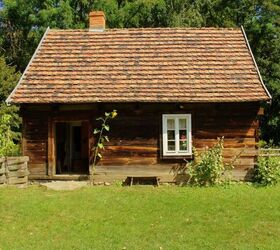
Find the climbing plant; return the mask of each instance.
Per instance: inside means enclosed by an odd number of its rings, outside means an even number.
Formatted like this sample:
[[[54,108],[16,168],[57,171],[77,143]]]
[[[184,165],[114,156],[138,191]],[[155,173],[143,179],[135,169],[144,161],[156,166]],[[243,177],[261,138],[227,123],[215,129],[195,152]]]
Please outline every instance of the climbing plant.
[[[98,160],[102,158],[102,151],[105,150],[105,146],[106,142],[110,142],[109,141],[108,135],[105,134],[110,130],[109,121],[110,120],[114,119],[117,115],[117,111],[115,110],[111,111],[113,112],[105,112],[104,116],[100,117],[99,117],[95,120],[99,121],[103,122],[102,123],[100,128],[95,128],[93,134],[94,132],[94,136],[98,137],[98,138],[93,148],[94,154],[93,165],[96,165]]]

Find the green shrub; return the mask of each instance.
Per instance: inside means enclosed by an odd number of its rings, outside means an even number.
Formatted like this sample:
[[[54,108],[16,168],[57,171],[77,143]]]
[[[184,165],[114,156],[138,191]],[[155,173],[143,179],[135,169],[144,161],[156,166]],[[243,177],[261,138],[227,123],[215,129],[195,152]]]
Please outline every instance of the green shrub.
[[[189,183],[196,185],[205,186],[211,186],[223,182],[222,178],[226,170],[232,168],[232,164],[225,164],[223,158],[223,151],[224,147],[223,145],[224,141],[223,138],[218,138],[216,143],[213,147],[207,148],[199,154],[195,148],[193,149],[194,153],[194,161],[190,162],[186,167],[186,172],[189,176]]]
[[[19,133],[15,132],[11,130],[11,119],[12,119],[11,115],[5,114],[4,114],[0,116],[0,157],[5,156],[16,156],[20,154],[20,148],[18,143],[19,139]]]
[[[268,156],[259,156],[258,159],[257,166],[256,170],[255,181],[258,182],[263,185],[273,185],[280,182],[280,156],[272,156],[266,155]]]

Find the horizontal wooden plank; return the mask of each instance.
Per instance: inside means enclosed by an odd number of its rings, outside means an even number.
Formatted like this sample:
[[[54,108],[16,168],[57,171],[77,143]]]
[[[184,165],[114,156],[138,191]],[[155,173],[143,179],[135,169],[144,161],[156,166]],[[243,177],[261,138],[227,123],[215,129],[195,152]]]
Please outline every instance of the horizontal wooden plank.
[[[47,159],[46,152],[39,151],[33,152],[35,151],[29,151],[28,154],[30,158],[30,162],[32,161],[33,163],[34,159],[42,161],[46,161]]]
[[[188,179],[187,175],[183,174],[177,174],[171,171],[164,172],[160,172],[144,170],[142,168],[142,171],[137,171],[137,172],[129,170],[117,171],[111,171],[107,170],[105,173],[96,172],[93,178],[95,182],[108,182],[121,181],[125,181],[126,178],[131,175],[138,176],[156,176],[160,177],[160,182],[184,182]],[[226,174],[231,177],[234,180],[248,180],[253,177],[252,176],[252,172],[244,169],[235,169],[231,171]]]
[[[278,149],[275,148],[269,149],[262,148],[261,150],[260,148],[258,152],[259,156],[270,157],[280,157],[280,149],[276,148]]]
[[[255,130],[254,128],[250,128],[248,129],[242,129],[236,130],[226,129],[204,130],[206,129],[200,130],[196,130],[195,135],[195,137],[200,138],[208,138],[206,139],[221,137],[229,138],[242,137],[248,137],[253,138],[255,135]]]
[[[157,164],[157,159],[153,157],[149,158],[145,157],[146,158],[140,157],[118,157],[110,158],[112,157],[105,158],[104,156],[100,162],[100,164],[105,165],[117,165],[119,164],[124,165],[128,165],[130,164],[135,165],[139,164],[146,165],[150,165]]]
[[[135,146],[131,145],[129,146],[107,146],[106,149],[108,151],[118,152],[125,151],[135,152],[148,153],[152,152],[156,153],[158,150],[158,148],[157,147],[143,146]]]
[[[25,177],[20,177],[22,178],[16,177],[11,177],[7,179],[7,184],[11,185],[16,184],[23,184],[28,182],[28,178],[27,176]]]
[[[256,144],[256,142],[255,138],[247,138],[242,137],[238,138],[225,138],[224,141],[224,147],[227,148],[239,148],[250,147],[255,148]],[[217,139],[208,139],[202,138],[204,139],[198,138],[193,138],[193,142],[194,146],[198,148],[211,147],[217,143]]]
[[[19,157],[8,157],[6,158],[6,162],[8,166],[11,165],[17,164],[21,164],[25,162],[28,162],[29,161],[29,157],[27,156],[21,156]]]
[[[78,181],[85,180],[89,180],[89,176],[87,175],[58,175],[48,176],[45,174],[30,174],[29,176],[29,180],[73,180]]]
[[[280,149],[276,148],[278,149],[274,148],[268,149],[263,148],[258,150],[261,152],[280,152]]]
[[[116,137],[112,137],[112,134],[110,137],[110,142],[106,145],[111,146],[133,146],[156,147],[158,146],[158,135],[153,138],[134,138],[129,140],[129,139],[120,138]]]
[[[20,170],[7,172],[7,178],[14,177],[24,177],[29,175],[29,171],[27,169],[25,170]]]
[[[223,156],[226,158],[239,156],[240,157],[255,157],[259,154],[258,153],[257,149],[253,148],[224,148],[223,151]],[[197,151],[200,153],[206,150],[203,148],[197,148]]]
[[[45,143],[38,143],[40,144],[34,143],[29,143],[28,145],[27,143],[25,150],[35,152],[42,152],[40,151],[46,152],[47,146],[47,144]]]
[[[30,160],[28,164],[28,166],[40,164],[46,165],[47,163],[47,159],[36,158],[34,157],[35,158],[30,158]]]
[[[7,172],[20,170],[24,170],[28,168],[28,167],[27,163],[22,163],[20,164],[8,165],[7,168]]]
[[[35,175],[45,175],[47,170],[47,164],[45,163],[30,163],[28,167],[28,169],[30,173],[30,174]]]

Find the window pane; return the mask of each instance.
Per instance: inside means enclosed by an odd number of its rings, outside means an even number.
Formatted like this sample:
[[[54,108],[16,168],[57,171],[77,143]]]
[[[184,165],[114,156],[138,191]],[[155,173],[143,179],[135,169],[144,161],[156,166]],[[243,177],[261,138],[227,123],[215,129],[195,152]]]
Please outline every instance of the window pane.
[[[179,119],[179,129],[186,129],[186,119],[185,118],[183,119]]]
[[[180,150],[184,150],[183,151],[187,150],[187,141],[186,140],[184,141],[180,141],[180,145],[179,143],[180,147]]]
[[[175,141],[168,141],[168,151],[175,151]]]
[[[168,136],[168,140],[175,140],[175,131],[173,130],[168,130],[167,132]]]
[[[179,135],[180,141],[179,146],[179,150],[187,150],[187,131],[185,130],[179,130]]]
[[[167,119],[167,129],[171,129],[171,130],[175,129],[175,120],[173,119]]]
[[[187,136],[186,135],[187,131],[185,130],[179,130],[179,139],[182,140],[187,140]]]

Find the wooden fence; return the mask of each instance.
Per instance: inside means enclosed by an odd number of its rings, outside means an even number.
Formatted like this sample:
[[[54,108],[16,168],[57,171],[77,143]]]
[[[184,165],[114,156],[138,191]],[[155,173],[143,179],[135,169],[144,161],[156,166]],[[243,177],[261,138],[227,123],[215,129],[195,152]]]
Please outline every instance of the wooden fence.
[[[262,148],[263,149],[259,149],[259,154],[258,154],[259,156],[270,157],[277,156],[275,157],[279,156],[280,158],[280,150],[278,147],[277,149],[271,148],[266,149]]]
[[[6,183],[6,171],[5,162],[5,158],[3,157],[4,158],[0,158],[0,185],[1,185]]]
[[[0,158],[0,185],[6,184],[9,185],[14,185],[20,187],[26,187],[28,184],[28,174],[29,176],[28,165],[29,157],[25,156],[20,156],[22,157],[4,157]]]

